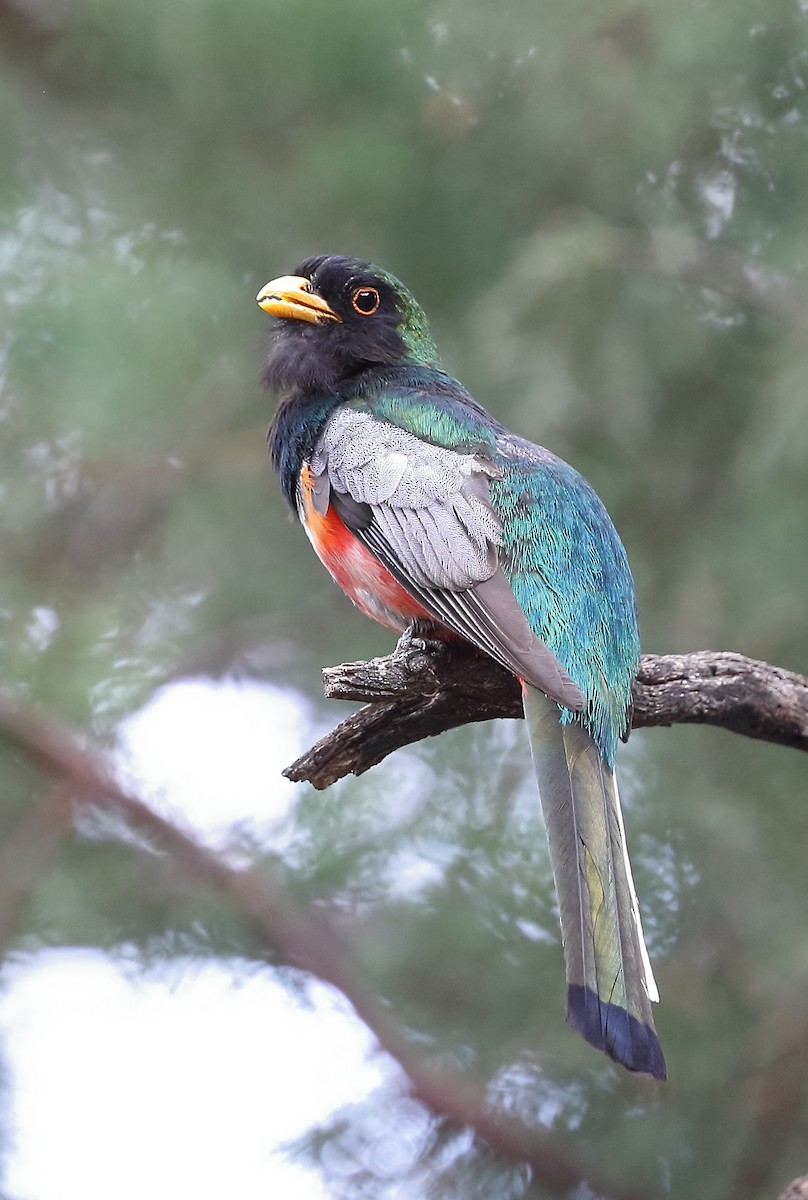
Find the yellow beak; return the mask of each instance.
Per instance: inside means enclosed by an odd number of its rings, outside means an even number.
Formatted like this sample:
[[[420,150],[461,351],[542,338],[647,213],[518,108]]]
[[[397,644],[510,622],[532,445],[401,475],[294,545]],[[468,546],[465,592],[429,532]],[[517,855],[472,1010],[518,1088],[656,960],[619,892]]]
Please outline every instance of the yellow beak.
[[[291,276],[284,276],[267,283],[259,292],[256,298],[258,304],[263,310],[276,317],[298,319],[314,323],[318,323],[326,320],[341,321],[340,317],[335,313],[324,299],[310,291],[309,281],[303,277]]]

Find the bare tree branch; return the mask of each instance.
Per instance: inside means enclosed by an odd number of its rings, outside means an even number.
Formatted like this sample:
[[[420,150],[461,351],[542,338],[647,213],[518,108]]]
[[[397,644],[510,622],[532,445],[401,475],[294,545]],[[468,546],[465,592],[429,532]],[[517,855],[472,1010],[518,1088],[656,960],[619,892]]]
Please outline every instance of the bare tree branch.
[[[350,716],[283,772],[294,781],[307,780],[321,790],[349,773],[361,774],[398,748],[466,723],[500,717],[522,717],[519,686],[514,677],[487,657],[460,643],[421,650],[417,641],[382,658],[342,665],[324,670],[324,692],[329,698],[367,701],[367,706]],[[686,655],[644,656],[634,686],[632,728],[689,723],[712,725],[754,738],[808,751],[808,677],[734,653],[702,651]]]
[[[483,1081],[434,1066],[419,1052],[391,1009],[362,986],[350,953],[333,929],[321,918],[295,903],[269,868],[234,870],[176,825],[151,810],[134,793],[118,784],[102,752],[53,716],[35,709],[7,693],[0,692],[0,733],[55,779],[79,805],[116,811],[174,857],[193,878],[226,894],[265,944],[274,948],[287,961],[339,989],[381,1046],[403,1069],[411,1090],[431,1111],[455,1125],[471,1127],[500,1157],[529,1165],[536,1179],[551,1193],[561,1195],[583,1186],[608,1200],[648,1200],[651,1194],[599,1177],[558,1141],[527,1125],[512,1114],[497,1114]],[[61,830],[63,807],[55,824]]]

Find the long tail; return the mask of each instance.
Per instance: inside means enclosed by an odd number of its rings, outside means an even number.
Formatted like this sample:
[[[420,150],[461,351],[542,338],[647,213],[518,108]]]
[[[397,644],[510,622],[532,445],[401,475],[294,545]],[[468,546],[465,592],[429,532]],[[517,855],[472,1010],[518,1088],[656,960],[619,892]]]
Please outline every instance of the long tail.
[[[568,989],[567,1020],[586,1040],[631,1070],[666,1079],[666,1065],[654,1025],[651,1002],[659,999],[646,949],[626,846],[616,779],[588,732],[578,723],[560,724],[558,705],[530,685],[523,685],[524,707],[548,837],[559,907]]]

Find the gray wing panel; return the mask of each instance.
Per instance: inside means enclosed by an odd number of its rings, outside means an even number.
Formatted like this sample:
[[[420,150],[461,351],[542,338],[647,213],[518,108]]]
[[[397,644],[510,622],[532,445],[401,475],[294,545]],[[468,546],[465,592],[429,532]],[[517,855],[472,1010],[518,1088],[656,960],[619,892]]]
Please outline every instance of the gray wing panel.
[[[421,585],[463,589],[491,576],[497,568],[502,526],[488,499],[488,479],[498,474],[498,467],[472,454],[461,454],[426,442],[405,431],[360,411],[340,409],[330,419],[316,447],[310,465],[316,479],[327,476],[331,488],[371,507],[373,518],[394,551],[405,574]]]
[[[500,470],[485,459],[435,446],[369,414],[345,408],[337,411],[327,424],[311,460],[317,499],[322,504],[324,486],[358,506],[366,506],[373,519],[350,524],[355,534],[436,619],[567,708],[579,712],[584,706],[584,697],[558,661],[532,631],[499,564],[498,550],[502,542],[501,523],[489,501],[488,482]]]

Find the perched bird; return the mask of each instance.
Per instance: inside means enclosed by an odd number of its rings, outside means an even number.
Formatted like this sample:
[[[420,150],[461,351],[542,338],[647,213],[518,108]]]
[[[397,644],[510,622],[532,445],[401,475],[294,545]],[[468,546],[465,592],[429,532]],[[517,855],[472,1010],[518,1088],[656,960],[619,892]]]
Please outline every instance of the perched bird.
[[[361,260],[331,255],[312,257],[261,289],[256,302],[278,320],[266,363],[263,382],[281,398],[269,434],[270,452],[285,496],[301,521],[320,559],[343,590],[364,613],[399,633],[416,623],[438,637],[461,637],[512,671],[522,682],[524,709],[548,836],[558,900],[568,988],[567,1020],[583,1037],[628,1069],[664,1079],[667,1073],[650,1006],[658,996],[645,945],[626,846],[614,768],[617,743],[629,727],[631,685],[640,659],[633,583],[622,544],[598,495],[576,471],[556,456],[507,430],[442,369],[423,311],[409,292],[392,274]]]

